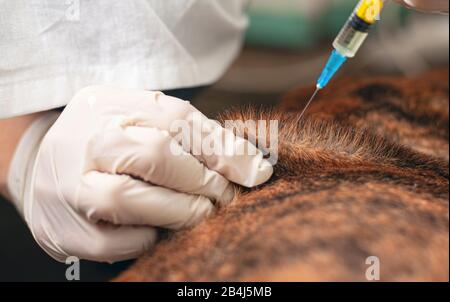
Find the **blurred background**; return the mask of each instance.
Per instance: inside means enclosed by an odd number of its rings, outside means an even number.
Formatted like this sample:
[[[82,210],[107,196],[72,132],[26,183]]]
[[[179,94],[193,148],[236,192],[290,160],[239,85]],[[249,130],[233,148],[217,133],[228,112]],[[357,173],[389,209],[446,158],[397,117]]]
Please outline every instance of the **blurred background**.
[[[314,85],[330,54],[332,42],[358,2],[357,0],[251,0],[248,10],[250,24],[247,34],[243,51],[234,64],[220,81],[199,95],[194,104],[209,116],[213,116],[226,105],[247,103],[266,104],[271,105],[276,103],[284,93],[296,86]],[[373,29],[367,41],[354,59],[350,60],[337,76],[366,76],[384,74],[414,75],[435,67],[447,67],[449,60],[449,19],[447,15],[431,15],[409,10],[398,5],[393,1],[389,1],[381,16],[381,20]]]
[[[211,117],[230,105],[244,104],[275,105],[284,93],[297,86],[313,85],[329,55],[333,40],[358,1],[355,0],[252,0],[248,8],[250,26],[246,36],[244,49],[233,65],[220,81],[205,89],[192,100],[196,107]],[[449,62],[449,17],[442,15],[430,15],[405,9],[390,2],[383,12],[381,20],[356,58],[350,61],[339,74],[339,76],[368,76],[382,74],[414,75],[435,67],[447,67]],[[65,281],[65,265],[57,263],[40,250],[17,213],[9,203],[0,199],[0,241],[3,245],[0,249],[0,281]],[[83,281],[107,280],[128,266],[130,262],[112,265],[82,262],[81,269],[81,277]]]

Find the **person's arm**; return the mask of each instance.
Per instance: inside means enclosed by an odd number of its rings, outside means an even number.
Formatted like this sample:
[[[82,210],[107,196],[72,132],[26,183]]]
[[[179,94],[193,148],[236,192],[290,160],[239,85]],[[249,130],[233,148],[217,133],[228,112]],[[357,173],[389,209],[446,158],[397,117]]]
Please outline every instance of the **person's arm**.
[[[0,120],[0,194],[5,198],[9,199],[7,186],[7,183],[9,168],[11,162],[16,148],[22,136],[31,123],[44,113],[36,113],[33,114]]]
[[[449,1],[447,0],[397,0],[395,1],[408,7],[424,11],[430,12],[434,12],[447,13],[448,15],[449,9]]]

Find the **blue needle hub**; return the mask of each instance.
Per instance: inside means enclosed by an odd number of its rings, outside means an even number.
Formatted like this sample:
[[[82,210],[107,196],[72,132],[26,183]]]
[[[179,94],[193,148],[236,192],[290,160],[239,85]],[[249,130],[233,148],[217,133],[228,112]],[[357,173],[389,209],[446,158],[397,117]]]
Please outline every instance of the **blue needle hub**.
[[[320,89],[324,88],[326,86],[336,73],[347,60],[347,57],[346,57],[341,54],[336,50],[333,50],[331,55],[328,61],[317,82],[317,88]]]

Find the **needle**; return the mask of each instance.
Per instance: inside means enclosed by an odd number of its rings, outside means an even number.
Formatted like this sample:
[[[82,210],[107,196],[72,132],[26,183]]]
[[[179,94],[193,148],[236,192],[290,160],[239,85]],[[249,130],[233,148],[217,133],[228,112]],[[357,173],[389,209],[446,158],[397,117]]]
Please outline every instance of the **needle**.
[[[320,90],[320,89],[318,86],[315,91],[304,108],[298,119],[299,121],[305,113],[308,108]]]

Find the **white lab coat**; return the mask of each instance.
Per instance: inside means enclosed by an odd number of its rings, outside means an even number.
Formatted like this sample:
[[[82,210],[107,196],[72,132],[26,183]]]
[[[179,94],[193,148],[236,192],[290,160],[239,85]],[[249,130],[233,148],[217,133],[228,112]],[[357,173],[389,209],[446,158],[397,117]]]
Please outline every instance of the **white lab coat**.
[[[210,84],[220,77],[238,53],[247,21],[244,11],[248,0],[66,0],[0,0],[0,118],[8,117],[65,106],[78,89],[93,84],[153,90],[161,90]]]

